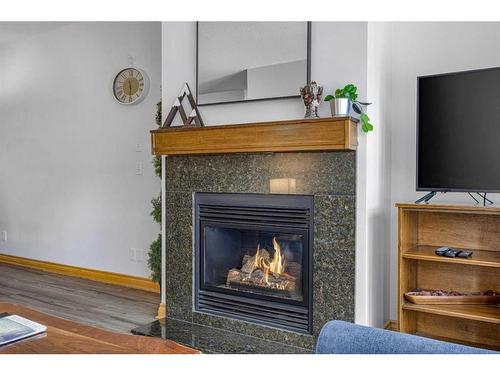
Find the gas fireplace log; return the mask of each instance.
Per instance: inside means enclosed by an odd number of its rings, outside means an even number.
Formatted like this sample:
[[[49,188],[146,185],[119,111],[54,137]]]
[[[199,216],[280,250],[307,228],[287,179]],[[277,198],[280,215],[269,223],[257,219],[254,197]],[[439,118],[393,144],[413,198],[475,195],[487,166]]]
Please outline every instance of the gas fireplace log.
[[[234,269],[230,269],[228,272],[226,284],[229,287],[231,282],[238,282],[240,281],[242,277],[242,273],[240,270]]]
[[[272,289],[293,292],[296,288],[296,278],[285,273],[278,275],[270,273],[266,283],[265,274],[261,269],[257,269],[250,274],[242,272],[241,270],[236,269],[232,269],[228,271],[226,283],[227,287],[236,287],[240,286],[255,287],[266,289]]]
[[[241,272],[248,274],[251,274],[254,270],[260,266],[256,261],[256,258],[259,257],[259,262],[261,258],[269,262],[270,256],[269,252],[265,249],[258,249],[256,254],[253,256],[246,255],[243,257],[242,264]]]
[[[255,270],[256,266],[256,255],[253,256],[245,255],[243,259],[242,265],[241,272],[248,274],[250,274]]]

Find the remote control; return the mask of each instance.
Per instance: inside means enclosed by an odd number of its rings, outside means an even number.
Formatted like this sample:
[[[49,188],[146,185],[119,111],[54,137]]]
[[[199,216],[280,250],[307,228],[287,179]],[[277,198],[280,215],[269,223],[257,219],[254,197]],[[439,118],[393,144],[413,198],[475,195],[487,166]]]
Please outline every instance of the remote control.
[[[447,247],[441,247],[436,250],[435,249],[435,254],[439,256],[443,256],[448,250],[449,252],[449,248]]]
[[[435,254],[439,256],[443,256],[453,258],[457,257],[464,258],[468,258],[472,256],[472,251],[455,249],[456,248],[443,247],[441,247],[435,250]]]
[[[460,250],[452,249],[450,248],[448,251],[443,254],[443,256],[451,258],[456,258],[461,251]]]
[[[463,258],[467,258],[471,257],[472,253],[472,251],[462,250],[458,255],[457,253],[457,257]]]

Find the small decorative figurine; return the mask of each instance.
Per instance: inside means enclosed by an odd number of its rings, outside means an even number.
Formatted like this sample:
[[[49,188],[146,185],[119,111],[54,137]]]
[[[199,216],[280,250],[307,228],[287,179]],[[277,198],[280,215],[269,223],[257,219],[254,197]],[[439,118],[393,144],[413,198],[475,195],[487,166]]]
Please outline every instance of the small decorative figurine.
[[[204,126],[204,124],[193,97],[190,89],[187,83],[185,83],[178,96],[174,101],[173,105],[162,127],[163,128],[171,126],[177,112],[179,112],[184,126],[192,125],[194,120],[194,126]],[[186,112],[183,107],[182,102],[185,97],[186,97],[191,107],[191,110],[187,116]]]
[[[315,81],[311,81],[310,84],[305,86],[300,89],[300,93],[306,108],[305,114],[304,118],[319,118],[318,109],[320,104],[323,91],[323,87],[318,85]]]

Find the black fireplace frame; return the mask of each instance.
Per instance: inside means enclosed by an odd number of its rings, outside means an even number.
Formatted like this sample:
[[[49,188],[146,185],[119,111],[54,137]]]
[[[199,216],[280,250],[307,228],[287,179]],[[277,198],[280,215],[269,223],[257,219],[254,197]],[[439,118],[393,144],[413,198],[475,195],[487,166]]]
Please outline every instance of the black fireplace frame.
[[[226,193],[202,193],[194,192],[193,197],[193,218],[194,270],[193,281],[194,311],[212,314],[306,334],[312,334],[313,298],[313,255],[314,195],[258,194]],[[290,233],[300,234],[304,236],[303,242],[306,246],[302,255],[303,259],[302,281],[303,301],[288,300],[270,296],[251,294],[235,290],[222,291],[203,284],[203,262],[204,258],[202,242],[203,236],[203,211],[213,207],[218,212],[221,207],[238,212],[247,209],[273,211],[277,218],[270,217],[265,215],[253,217],[251,223],[245,222],[244,216],[233,214],[235,221],[228,220],[222,215],[220,220],[212,217],[209,221],[214,224],[229,227],[263,230],[283,230]],[[262,318],[263,315],[270,317],[274,316],[285,317],[281,320],[272,318]],[[236,308],[218,308],[222,303]],[[278,218],[288,216],[283,222]],[[246,311],[247,315],[240,311]]]

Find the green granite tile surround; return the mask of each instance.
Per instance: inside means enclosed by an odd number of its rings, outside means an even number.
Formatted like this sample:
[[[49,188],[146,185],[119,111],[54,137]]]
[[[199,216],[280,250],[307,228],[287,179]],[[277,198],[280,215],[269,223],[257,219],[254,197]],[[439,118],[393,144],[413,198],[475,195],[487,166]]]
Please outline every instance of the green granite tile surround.
[[[172,156],[166,157],[166,211],[167,223],[166,290],[168,317],[202,325],[210,326],[282,343],[307,348],[313,348],[321,327],[331,319],[354,321],[355,235],[356,152],[317,152],[313,153],[274,153]],[[296,178],[296,194],[313,194],[315,203],[313,265],[313,335],[305,335],[212,315],[193,312],[193,240],[192,205],[194,192],[257,193],[270,194],[270,181],[274,178]]]
[[[135,334],[152,337],[157,337],[172,340],[176,342],[199,350],[206,354],[313,354],[312,350],[301,347],[287,345],[286,343],[260,339],[234,331],[225,330],[172,318],[169,318],[166,324],[162,321],[157,320],[151,323],[136,328],[131,331]]]

